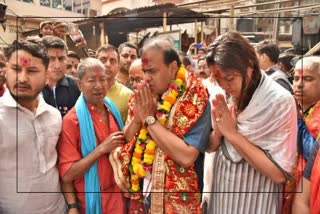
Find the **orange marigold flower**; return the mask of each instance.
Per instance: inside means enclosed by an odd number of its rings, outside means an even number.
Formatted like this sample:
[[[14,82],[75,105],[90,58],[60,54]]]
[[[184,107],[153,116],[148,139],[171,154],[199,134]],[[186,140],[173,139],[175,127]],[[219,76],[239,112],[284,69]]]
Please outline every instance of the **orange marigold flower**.
[[[132,187],[131,187],[134,192],[140,191],[138,190],[140,189],[139,184],[137,185],[132,185]]]
[[[153,162],[154,158],[150,159],[152,158],[146,158],[148,159],[144,159],[144,162],[149,165],[151,165]]]
[[[134,175],[131,175],[131,180],[139,180],[138,176]]]
[[[150,155],[146,153],[144,154],[144,158],[149,159],[154,159],[154,155]]]
[[[139,163],[137,164],[133,164],[132,168],[134,173],[139,177],[138,175],[140,164]]]
[[[174,105],[176,101],[176,97],[174,96],[170,93],[170,94],[165,97],[164,100],[168,102],[172,105]]]
[[[179,86],[179,87],[184,83],[183,80],[182,80],[178,78],[177,80],[176,78],[176,82]]]
[[[139,185],[139,180],[131,180],[132,185]]]
[[[167,112],[169,112],[171,107],[171,104],[169,102],[165,101],[164,102],[161,106],[161,109]]]
[[[135,152],[134,151],[133,156],[139,159],[141,159],[142,155],[142,153],[139,153]]]
[[[145,152],[145,154],[152,155],[156,154],[155,153],[155,151],[154,150],[150,150],[146,149]]]
[[[174,95],[176,97],[177,97],[179,93],[177,92],[179,91],[173,90],[172,89],[170,93]]]
[[[146,128],[141,128],[140,132],[138,133],[141,134],[146,135],[148,131],[147,130]]]
[[[179,69],[176,76],[176,79],[180,78],[181,80],[185,81],[186,79],[185,74],[185,70],[181,69]]]
[[[149,140],[148,144],[146,146],[146,150],[154,150],[156,146],[155,142],[153,140]]]
[[[140,178],[142,178],[146,176],[146,172],[144,168],[140,165],[139,164],[138,172],[135,174]]]
[[[132,164],[135,164],[140,162],[141,161],[140,158],[136,158],[134,155],[132,158]]]
[[[136,146],[134,150],[134,152],[141,154],[143,153],[143,148],[142,148],[138,146]]]
[[[162,118],[158,118],[158,121],[161,123],[159,124],[165,125],[166,121],[166,118],[160,117]]]
[[[145,141],[147,139],[147,135],[145,134],[139,134],[138,137],[141,141]]]

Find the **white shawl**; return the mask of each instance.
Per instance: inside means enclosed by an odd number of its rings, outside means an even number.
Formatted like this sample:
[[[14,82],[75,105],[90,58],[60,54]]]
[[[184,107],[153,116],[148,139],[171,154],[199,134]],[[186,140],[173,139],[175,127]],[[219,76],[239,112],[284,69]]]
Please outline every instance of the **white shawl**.
[[[255,91],[251,100],[247,107],[238,115],[237,122],[237,131],[247,138],[250,142],[263,150],[283,169],[290,173],[294,164],[295,157],[297,133],[297,118],[295,101],[291,94],[281,86],[265,74],[262,75],[259,85]],[[225,139],[225,144],[228,158],[235,162],[241,161],[242,157],[230,143]]]

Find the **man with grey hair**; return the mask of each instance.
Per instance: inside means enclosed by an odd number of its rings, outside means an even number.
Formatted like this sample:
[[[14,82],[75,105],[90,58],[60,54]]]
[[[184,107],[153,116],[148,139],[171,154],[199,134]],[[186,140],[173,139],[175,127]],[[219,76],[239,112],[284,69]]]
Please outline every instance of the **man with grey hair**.
[[[308,57],[301,59],[296,63],[294,73],[293,88],[294,86],[294,95],[303,111],[304,112],[308,110],[317,103],[320,99],[320,57],[316,56],[311,56],[313,57]]]
[[[319,149],[319,140],[317,144],[316,140],[320,135],[320,68],[320,56],[312,56],[310,57],[302,58],[297,62],[295,66],[293,83],[294,95],[299,105],[301,113],[300,119],[298,121],[299,127],[299,131],[301,138],[298,138],[298,158],[297,175],[301,175],[295,179],[301,183],[296,186],[298,188],[292,192],[297,192],[294,203],[294,213],[310,213],[310,185],[312,181],[317,180],[312,178],[313,171],[320,172],[320,169],[312,169]],[[298,171],[300,169],[304,170],[302,175],[302,171]],[[303,189],[298,189],[303,185]],[[319,184],[319,180],[315,185]],[[305,166],[305,159],[307,163]]]
[[[57,37],[53,36],[46,36],[41,39],[45,45],[47,49],[50,60],[48,70],[48,79],[47,83],[42,92],[44,98],[47,103],[52,106],[58,109],[63,117],[74,105],[78,98],[80,94],[75,78],[65,75],[67,69],[66,65],[68,48],[65,42],[61,39]]]
[[[122,131],[123,125],[119,111],[113,102],[105,96],[107,89],[107,81],[106,72],[103,65],[98,59],[92,58],[87,58],[78,65],[79,78],[78,83],[79,87],[82,92],[74,107],[67,114],[63,119],[63,127],[58,146],[60,176],[62,177],[63,188],[69,209],[79,209],[80,213],[125,213],[125,208],[124,199],[120,190],[115,183],[113,172],[108,158],[108,154],[117,147],[122,146],[125,142],[125,138]],[[92,194],[85,194],[89,192]]]

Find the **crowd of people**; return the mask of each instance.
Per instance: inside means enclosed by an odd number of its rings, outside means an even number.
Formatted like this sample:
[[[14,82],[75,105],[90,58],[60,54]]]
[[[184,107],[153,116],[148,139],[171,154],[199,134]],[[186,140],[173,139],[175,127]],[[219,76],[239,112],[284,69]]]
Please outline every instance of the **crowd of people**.
[[[239,32],[227,32],[217,37],[212,44],[191,44],[188,53],[178,52],[170,40],[155,38],[146,41],[140,51],[135,44],[126,42],[116,47],[110,44],[101,45],[96,51],[90,50],[85,58],[70,50],[63,38],[65,32],[64,23],[43,22],[40,26],[41,36],[19,39],[0,51],[0,213],[70,213],[94,214],[107,213],[252,213],[281,214],[320,213],[320,56],[301,57],[293,66],[290,62],[294,55],[280,54],[277,45],[271,41],[263,41],[254,47]],[[86,42],[83,37],[76,41],[75,47],[86,48]],[[197,49],[197,55],[191,55]]]

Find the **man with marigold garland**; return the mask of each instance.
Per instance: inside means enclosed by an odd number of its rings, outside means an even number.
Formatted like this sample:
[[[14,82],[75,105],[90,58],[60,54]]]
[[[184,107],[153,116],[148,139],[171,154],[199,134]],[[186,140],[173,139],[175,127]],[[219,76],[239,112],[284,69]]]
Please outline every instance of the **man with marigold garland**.
[[[208,142],[208,135],[211,128],[210,109],[207,92],[200,79],[192,73],[188,73],[181,64],[178,53],[169,41],[157,38],[149,41],[144,45],[142,52],[142,68],[144,72],[144,80],[139,84],[134,97],[129,105],[129,113],[127,122],[124,128],[124,133],[128,143],[124,146],[115,150],[110,156],[110,160],[115,172],[115,179],[120,188],[130,197],[130,213],[201,213],[200,204],[201,197],[198,180],[202,180],[201,173],[197,173],[196,169],[202,168],[201,163],[198,158],[200,153],[204,153]]]

